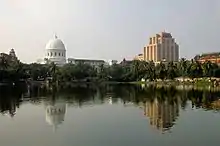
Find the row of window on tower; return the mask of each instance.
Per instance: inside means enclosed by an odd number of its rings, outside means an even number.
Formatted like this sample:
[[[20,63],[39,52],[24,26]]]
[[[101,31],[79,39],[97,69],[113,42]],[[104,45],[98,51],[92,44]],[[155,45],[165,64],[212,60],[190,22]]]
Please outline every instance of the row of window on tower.
[[[47,54],[49,55],[47,56],[64,56],[65,57],[64,53],[62,53],[58,52],[60,53],[54,52],[55,53],[51,52]]]

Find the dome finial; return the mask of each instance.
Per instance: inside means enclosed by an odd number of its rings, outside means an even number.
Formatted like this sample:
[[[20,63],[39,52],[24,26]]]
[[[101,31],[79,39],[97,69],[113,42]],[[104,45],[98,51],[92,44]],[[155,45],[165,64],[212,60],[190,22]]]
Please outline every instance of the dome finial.
[[[55,32],[54,38],[57,39],[58,38]]]

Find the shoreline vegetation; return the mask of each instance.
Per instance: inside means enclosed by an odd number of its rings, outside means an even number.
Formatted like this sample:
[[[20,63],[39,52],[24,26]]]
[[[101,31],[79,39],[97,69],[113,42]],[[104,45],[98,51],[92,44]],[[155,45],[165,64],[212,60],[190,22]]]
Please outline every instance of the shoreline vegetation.
[[[175,86],[179,88],[188,88],[192,86],[198,88],[211,88],[220,89],[220,67],[216,64],[208,61],[202,64],[194,60],[187,60],[183,58],[178,62],[160,62],[158,65],[153,62],[140,61],[136,60],[128,61],[124,59],[121,63],[117,64],[109,65],[92,66],[92,65],[80,63],[78,64],[66,64],[61,67],[53,63],[41,64],[34,63],[30,64],[25,64],[19,61],[13,61],[8,59],[4,57],[0,57],[0,85],[9,84],[14,85],[15,83],[22,82],[33,84],[50,84],[57,85],[78,83],[101,84],[139,84],[147,86],[150,85],[167,87],[168,86]]]

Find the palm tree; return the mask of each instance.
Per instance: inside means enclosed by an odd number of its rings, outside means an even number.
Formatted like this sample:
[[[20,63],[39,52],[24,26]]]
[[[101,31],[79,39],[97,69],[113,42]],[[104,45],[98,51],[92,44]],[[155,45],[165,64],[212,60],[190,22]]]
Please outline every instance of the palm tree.
[[[176,67],[173,62],[169,62],[167,69],[167,75],[169,79],[173,80],[176,76]]]
[[[192,59],[190,66],[188,68],[188,72],[191,78],[194,79],[196,77],[201,77],[203,74],[203,70],[201,64],[197,61],[193,61]]]
[[[131,69],[132,73],[137,81],[138,80],[140,79],[144,69],[145,68],[144,63],[144,62],[138,60],[134,60],[132,63],[132,65]]]
[[[53,61],[50,65],[50,73],[52,77],[52,80],[53,82],[56,81],[56,74],[58,69],[55,63]]]
[[[218,68],[219,67],[215,64],[209,61],[208,61],[202,64],[202,66],[203,72],[205,77],[210,77],[210,81],[212,76],[213,76],[214,72],[214,70]]]
[[[146,74],[146,78],[150,80],[150,81],[154,81],[156,78],[156,72],[155,65],[153,61],[148,62],[150,63],[146,63],[145,67],[146,66],[147,73]]]
[[[161,63],[157,65],[158,77],[159,78],[163,80],[165,79],[167,75],[167,71],[165,65],[165,63],[164,65],[161,61]]]
[[[183,81],[185,81],[186,71],[187,73],[187,62],[185,58],[181,58],[180,61],[180,69],[181,73],[180,71],[182,78],[183,76]]]

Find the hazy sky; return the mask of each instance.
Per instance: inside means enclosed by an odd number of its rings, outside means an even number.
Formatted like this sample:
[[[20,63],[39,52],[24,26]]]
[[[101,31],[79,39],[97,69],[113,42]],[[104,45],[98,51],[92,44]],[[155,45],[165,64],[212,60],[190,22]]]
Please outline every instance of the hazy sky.
[[[44,57],[45,46],[49,39],[51,39],[55,33],[62,39],[66,46],[67,50],[67,56],[77,58],[112,59],[132,58],[137,54],[143,52],[144,45],[148,43],[149,36],[164,30],[171,32],[176,39],[180,46],[180,56],[190,58],[198,53],[205,52],[220,51],[220,0],[0,0],[0,52],[8,52],[11,48],[15,48],[18,57],[23,61],[28,62],[32,62]]]

